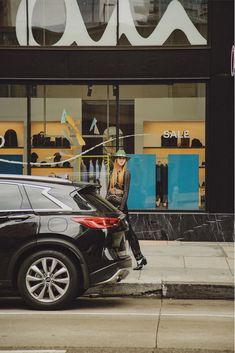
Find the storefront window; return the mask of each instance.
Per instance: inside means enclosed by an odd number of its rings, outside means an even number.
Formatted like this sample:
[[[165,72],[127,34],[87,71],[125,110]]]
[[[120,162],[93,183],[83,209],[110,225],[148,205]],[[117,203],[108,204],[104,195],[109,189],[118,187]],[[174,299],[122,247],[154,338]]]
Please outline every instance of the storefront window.
[[[43,46],[116,46],[120,45],[143,46],[178,46],[207,45],[208,29],[207,23],[208,17],[208,0],[89,0],[35,0],[31,1],[21,0],[0,0],[0,46],[7,46],[16,45]]]
[[[30,116],[31,142],[30,158],[32,175],[68,178],[72,180],[99,183],[101,187],[101,195],[105,196],[112,164],[111,156],[120,147],[132,158],[128,162],[128,167],[131,173],[131,186],[128,202],[129,208],[133,210],[205,210],[205,112],[205,83],[176,84],[168,85],[90,85],[42,85],[30,86],[30,110],[27,111],[26,87],[22,85],[0,85],[1,100],[0,133],[1,158],[7,161],[0,160],[0,173],[8,173],[27,174],[27,168],[22,162],[27,162],[27,116]],[[13,161],[21,162],[16,166]]]
[[[206,44],[207,38],[207,20],[208,12],[207,1],[203,0],[157,0],[153,1],[149,0],[129,0],[130,8],[130,12],[126,9],[122,10],[126,12],[126,21],[125,26],[130,29],[125,31],[131,35],[127,36],[122,36],[119,43],[125,45],[131,44],[140,45],[162,45],[166,46],[201,45]],[[137,31],[134,31],[135,27]]]
[[[132,176],[131,190],[128,201],[129,209],[186,210],[205,210],[205,204],[205,88],[205,84],[193,84],[155,85],[137,86],[120,86],[120,99],[133,99],[134,113],[135,152],[128,163]]]
[[[115,128],[115,113],[116,105],[114,96],[112,86],[87,84],[89,85],[48,85],[35,87],[35,97],[31,97],[31,121],[32,143],[31,151],[32,175],[36,175],[68,178],[72,180],[99,183],[101,184],[101,195],[105,196],[110,168],[110,148],[115,148],[116,140],[112,141],[111,146],[105,142],[110,139],[110,129]]]
[[[0,85],[0,107],[1,105],[0,114],[0,173],[11,174],[27,174],[27,165],[22,163],[27,163],[27,108],[26,87],[23,85]]]
[[[0,2],[0,45],[3,46],[15,46],[19,45],[19,43],[17,39],[16,30],[16,16],[21,0],[3,0],[1,1]]]

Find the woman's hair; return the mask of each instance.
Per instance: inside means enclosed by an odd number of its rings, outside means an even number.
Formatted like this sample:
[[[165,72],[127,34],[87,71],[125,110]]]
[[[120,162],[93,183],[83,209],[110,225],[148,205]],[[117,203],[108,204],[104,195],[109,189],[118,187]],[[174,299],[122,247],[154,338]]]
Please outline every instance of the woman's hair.
[[[120,188],[122,188],[124,180],[124,174],[126,170],[126,167],[127,163],[125,163],[123,167],[120,167],[117,161],[115,158],[114,165],[110,181],[110,189],[115,187],[115,184],[119,183],[118,184]]]

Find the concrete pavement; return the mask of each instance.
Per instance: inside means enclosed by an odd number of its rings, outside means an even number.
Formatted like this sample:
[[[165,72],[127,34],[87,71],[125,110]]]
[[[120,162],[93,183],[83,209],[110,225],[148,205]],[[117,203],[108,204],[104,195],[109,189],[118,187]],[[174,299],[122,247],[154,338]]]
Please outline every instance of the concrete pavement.
[[[166,298],[211,299],[233,299],[234,295],[234,243],[226,242],[193,242],[171,241],[147,241],[140,241],[142,253],[146,256],[148,263],[141,271],[134,271],[131,269],[128,277],[120,283],[110,285],[109,284],[93,288],[87,292],[87,295],[110,296],[153,296]],[[133,266],[136,262],[133,258]],[[129,252],[132,256],[130,249]]]

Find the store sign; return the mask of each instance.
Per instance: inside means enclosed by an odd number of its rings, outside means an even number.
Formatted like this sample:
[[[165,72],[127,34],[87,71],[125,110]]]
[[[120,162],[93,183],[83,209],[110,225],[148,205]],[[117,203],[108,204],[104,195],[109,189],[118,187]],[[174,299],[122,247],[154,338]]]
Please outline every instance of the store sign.
[[[79,46],[117,46],[117,22],[118,20],[119,38],[124,34],[132,46],[162,46],[174,30],[180,30],[186,35],[191,45],[206,45],[207,41],[199,32],[187,14],[182,4],[177,0],[172,0],[169,4],[166,10],[155,29],[149,37],[145,38],[140,35],[136,29],[132,14],[129,0],[119,0],[119,7],[115,6],[106,28],[100,40],[96,41],[90,37],[84,22],[78,5],[77,0],[64,0],[64,4],[66,9],[65,30],[61,38],[53,45],[58,46],[71,46],[74,42]],[[39,46],[39,44],[35,41],[32,30],[33,25],[32,20],[34,8],[37,0],[22,0],[19,6],[16,18],[16,34],[19,44],[23,46],[27,45],[28,42],[30,46]],[[29,40],[27,43],[27,14],[26,5],[28,4]],[[40,28],[45,28],[42,23]]]
[[[5,139],[4,136],[0,136],[0,148],[2,148],[3,147],[5,143]]]
[[[182,132],[178,130],[178,131],[171,130],[169,131],[164,131],[163,136],[165,138],[170,138],[174,137],[179,138],[187,138],[191,137],[189,135],[189,130],[185,130]]]

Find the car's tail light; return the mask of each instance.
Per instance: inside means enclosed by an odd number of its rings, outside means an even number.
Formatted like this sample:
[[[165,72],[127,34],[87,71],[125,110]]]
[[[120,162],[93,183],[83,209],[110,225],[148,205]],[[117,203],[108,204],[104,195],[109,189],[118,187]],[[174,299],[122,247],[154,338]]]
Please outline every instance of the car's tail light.
[[[113,217],[97,217],[93,216],[81,217],[77,216],[79,217],[72,217],[72,220],[78,223],[86,226],[90,228],[97,229],[104,229],[111,228],[119,224],[119,218]]]

